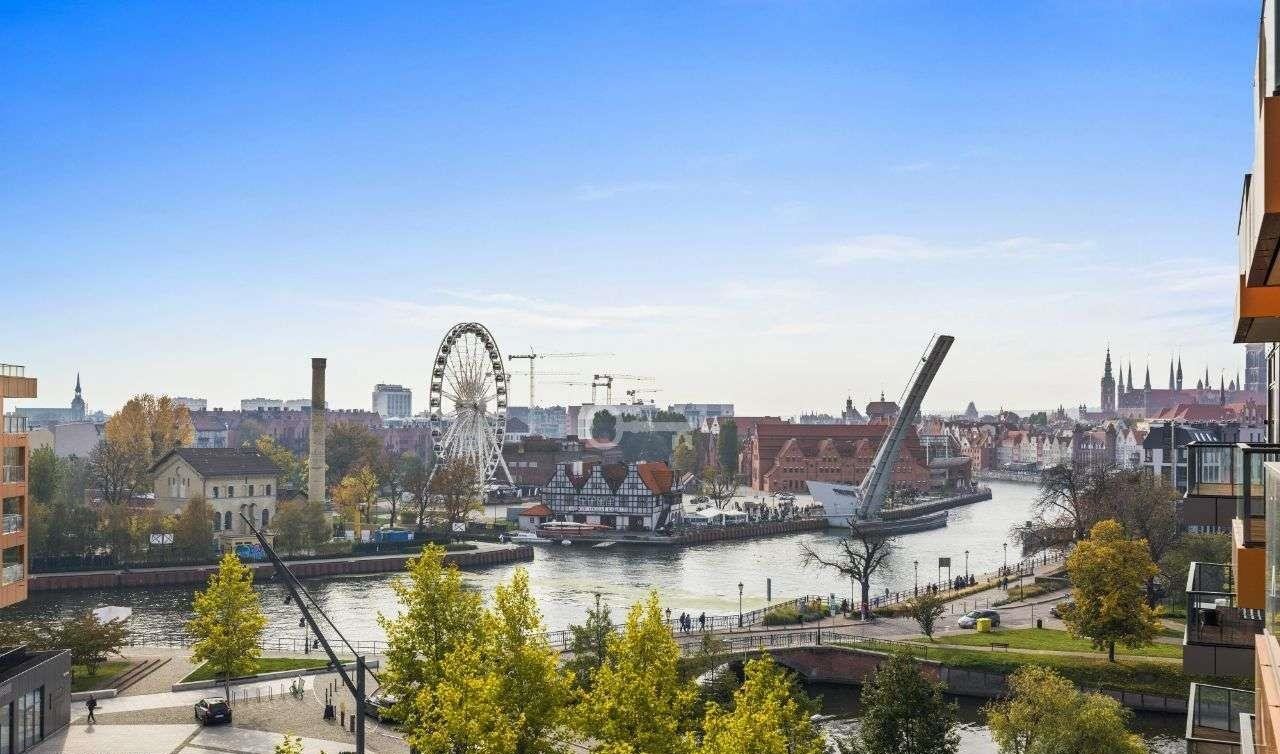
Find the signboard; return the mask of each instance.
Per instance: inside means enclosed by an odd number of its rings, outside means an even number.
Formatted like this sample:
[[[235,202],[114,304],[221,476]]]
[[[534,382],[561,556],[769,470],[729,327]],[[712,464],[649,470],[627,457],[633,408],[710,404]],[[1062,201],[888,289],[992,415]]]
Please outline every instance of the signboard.
[[[174,535],[171,533],[152,533],[150,536],[150,544],[155,545],[170,545],[174,543]]]
[[[452,528],[452,531],[456,533],[465,533],[467,529],[467,524],[464,522],[455,522],[451,524]]]
[[[939,557],[938,562],[938,568],[951,568],[951,561],[950,557]]]

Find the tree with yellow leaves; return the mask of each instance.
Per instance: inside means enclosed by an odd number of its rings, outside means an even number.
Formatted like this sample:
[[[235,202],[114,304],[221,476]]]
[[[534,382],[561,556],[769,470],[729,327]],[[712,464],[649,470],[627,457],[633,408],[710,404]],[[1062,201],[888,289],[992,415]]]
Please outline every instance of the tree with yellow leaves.
[[[746,663],[744,681],[734,694],[732,709],[726,710],[714,704],[707,710],[704,726],[704,737],[699,754],[823,754],[826,745],[824,736],[810,721],[812,710],[802,702],[794,681],[785,669],[778,665],[765,653]]]
[[[1140,737],[1128,731],[1126,725],[1132,714],[1113,698],[1101,694],[1080,692],[1071,682],[1049,669],[1037,666],[1025,666],[1010,675],[1008,681],[1010,693],[1008,699],[990,705],[984,710],[991,733],[1002,754],[1144,754],[1147,750]]]
[[[1150,607],[1146,600],[1146,584],[1159,570],[1152,561],[1146,540],[1127,538],[1121,523],[1108,519],[1095,524],[1087,538],[1079,542],[1066,561],[1067,571],[1073,586],[1073,602],[1063,609],[1063,619],[1071,635],[1089,637],[1096,649],[1107,649],[1109,661],[1114,662],[1116,642],[1135,648],[1150,644],[1161,629],[1160,609]]]
[[[106,441],[145,460],[147,467],[171,449],[190,444],[194,441],[194,429],[187,407],[175,403],[166,395],[156,396],[149,394],[142,394],[131,399],[107,421],[104,433]]]
[[[416,724],[406,726],[406,739],[413,749],[424,754],[517,754],[518,735],[502,702],[503,692],[500,676],[493,671],[477,640],[469,639],[450,652],[441,665],[443,679],[437,684],[419,692],[416,703]]]
[[[371,469],[365,466],[343,477],[339,484],[333,491],[333,501],[342,512],[344,517],[352,520],[357,528],[369,522],[379,486],[379,481]],[[361,533],[357,530],[355,533],[358,540]]]
[[[196,663],[208,663],[217,677],[224,681],[224,691],[229,692],[229,679],[255,672],[261,652],[258,644],[267,622],[258,597],[252,586],[253,572],[231,552],[223,556],[217,571],[209,577],[207,589],[197,592],[193,601],[194,618],[186,624],[188,632],[194,639],[191,660]]]
[[[600,743],[595,751],[601,754],[686,754],[693,750],[690,717],[697,693],[693,685],[681,679],[678,669],[680,650],[663,619],[656,592],[652,592],[647,600],[632,607],[623,633],[610,638],[605,661],[596,674],[594,685],[580,706],[576,719],[581,734]]]

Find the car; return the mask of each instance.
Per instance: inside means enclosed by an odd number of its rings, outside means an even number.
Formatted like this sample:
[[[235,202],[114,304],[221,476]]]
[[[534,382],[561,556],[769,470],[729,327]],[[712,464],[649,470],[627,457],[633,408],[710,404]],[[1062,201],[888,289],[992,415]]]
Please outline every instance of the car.
[[[1068,599],[1052,606],[1050,610],[1050,615],[1055,618],[1061,619],[1063,616],[1062,614],[1064,609],[1070,608],[1074,604],[1073,601]]]
[[[396,696],[386,692],[379,691],[368,696],[366,700],[365,711],[366,716],[372,717],[380,722],[397,722],[392,709],[398,700]]]
[[[226,700],[221,697],[212,697],[199,700],[194,707],[194,719],[203,725],[209,725],[215,723],[224,722],[228,724],[232,723],[232,711]]]
[[[982,618],[990,618],[992,628],[1000,626],[1000,614],[994,610],[986,609],[988,610],[975,610],[968,613],[961,617],[958,622],[959,628],[966,629],[976,628],[978,620]]]

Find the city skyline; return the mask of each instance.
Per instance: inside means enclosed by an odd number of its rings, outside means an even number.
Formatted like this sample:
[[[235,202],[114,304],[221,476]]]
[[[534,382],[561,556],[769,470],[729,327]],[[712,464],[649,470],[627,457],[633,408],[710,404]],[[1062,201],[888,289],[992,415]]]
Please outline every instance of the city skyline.
[[[899,393],[932,332],[958,336],[927,407],[1093,405],[1102,348],[1160,373],[1168,352],[1217,370],[1244,363],[1232,336],[1235,198],[1250,155],[1249,93],[1234,84],[1252,67],[1256,11],[1228,13],[1220,6],[1015,5],[933,9],[732,2],[669,10],[582,8],[424,10],[411,6],[243,9],[242,13],[120,5],[62,11],[6,5],[2,80],[11,95],[0,129],[9,163],[0,190],[8,275],[15,322],[25,334],[5,355],[41,375],[46,404],[81,370],[90,407],[108,409],[140,391],[202,396],[230,409],[243,397],[306,395],[308,357],[328,356],[334,405],[361,407],[375,382],[398,382],[421,392],[440,335],[460,320],[486,323],[506,354],[527,350],[611,352],[618,356],[583,370],[654,375],[658,402],[733,401],[743,414],[789,414]],[[549,382],[538,390],[552,404],[585,399]]]

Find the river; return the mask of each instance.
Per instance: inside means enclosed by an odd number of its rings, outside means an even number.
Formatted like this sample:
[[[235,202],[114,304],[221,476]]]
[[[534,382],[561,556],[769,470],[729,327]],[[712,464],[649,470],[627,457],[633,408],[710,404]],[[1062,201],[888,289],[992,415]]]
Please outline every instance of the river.
[[[742,608],[747,610],[767,605],[766,580],[771,579],[774,600],[805,594],[850,595],[850,584],[832,572],[803,565],[802,545],[833,553],[840,536],[837,529],[752,540],[718,542],[683,548],[668,548],[620,545],[603,550],[555,545],[537,545],[534,561],[517,566],[511,564],[463,574],[467,584],[487,595],[517,567],[525,567],[548,628],[554,630],[582,620],[597,591],[614,609],[618,622],[627,607],[657,589],[663,604],[674,612],[733,614],[739,609],[738,583],[742,583]],[[910,590],[916,577],[913,562],[918,560],[920,584],[937,579],[937,558],[950,556],[956,576],[964,572],[967,549],[969,570],[976,573],[992,571],[1004,563],[1006,543],[1010,563],[1020,556],[1020,546],[1011,530],[1028,520],[1037,489],[1033,484],[992,482],[993,499],[951,511],[947,528],[901,536],[890,570],[873,590]],[[108,604],[132,607],[131,627],[138,642],[180,640],[183,623],[190,617],[191,587],[32,593],[28,601],[6,611],[14,617],[49,617]],[[312,579],[303,583],[349,640],[382,640],[376,616],[396,614],[398,605],[390,586],[393,574]],[[283,586],[270,582],[256,585],[269,618],[268,637],[302,637],[296,607],[285,604]],[[972,705],[968,705],[965,754],[994,752]],[[843,716],[856,713],[856,692],[836,687],[822,690],[830,713]],[[1150,740],[1157,744],[1174,731],[1162,717],[1152,723],[1162,734]]]

